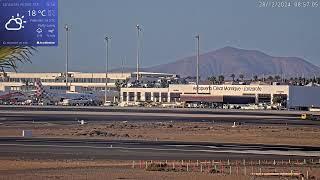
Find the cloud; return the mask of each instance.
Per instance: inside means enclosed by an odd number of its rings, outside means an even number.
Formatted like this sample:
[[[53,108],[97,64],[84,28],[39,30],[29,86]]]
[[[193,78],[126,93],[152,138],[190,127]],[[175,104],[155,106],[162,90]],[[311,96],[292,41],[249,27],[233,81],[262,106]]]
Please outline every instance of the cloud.
[[[20,23],[18,23],[17,19],[11,19],[5,24],[5,28],[8,30],[20,30],[22,28],[22,24]]]

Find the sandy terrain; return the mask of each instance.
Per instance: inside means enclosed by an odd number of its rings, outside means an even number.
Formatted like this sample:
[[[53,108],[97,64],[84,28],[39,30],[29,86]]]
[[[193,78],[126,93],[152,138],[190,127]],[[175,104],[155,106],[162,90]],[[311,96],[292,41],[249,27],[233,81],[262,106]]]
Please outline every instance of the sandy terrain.
[[[0,160],[1,167],[0,168],[0,180],[11,180],[22,179],[26,180],[49,179],[78,179],[82,180],[95,179],[126,179],[147,180],[151,179],[162,180],[172,179],[185,180],[225,180],[230,180],[234,179],[241,180],[254,179],[251,175],[244,176],[243,169],[238,171],[235,167],[231,176],[228,171],[223,173],[210,173],[207,169],[202,172],[197,171],[189,172],[180,172],[182,171],[175,172],[171,171],[167,172],[161,171],[149,171],[144,168],[135,167],[134,170],[131,165],[125,166],[118,166],[121,164],[131,164],[128,162],[98,161],[93,162],[91,161],[45,161],[47,162],[36,160],[29,161],[19,160]],[[300,172],[306,174],[307,170],[310,177],[319,178],[320,171],[319,167],[291,167],[282,171],[278,169],[278,172],[290,172],[291,169],[295,172]],[[265,167],[262,166],[263,170],[268,172],[273,171]],[[267,178],[270,179],[279,179],[279,177],[274,178]],[[248,167],[248,171],[250,171],[250,167]],[[263,178],[255,178],[259,180]]]
[[[143,122],[113,122],[91,123],[85,125],[75,124],[64,124],[66,125],[49,123],[7,124],[0,124],[0,136],[20,136],[23,129],[33,130],[34,137],[69,137],[80,138],[123,139],[158,140],[181,141],[192,141],[197,142],[202,141],[213,142],[246,143],[271,144],[304,145],[319,146],[320,144],[320,127],[310,127],[292,126],[280,125],[276,126],[264,125],[243,125],[233,128],[232,129],[232,124],[226,125],[205,122],[191,123],[175,122],[171,123]]]
[[[196,142],[201,141],[213,142],[246,143],[278,144],[301,145],[320,146],[320,127],[277,126],[255,125],[243,125],[233,128],[232,124],[226,125],[205,122],[191,123],[174,122],[170,123],[144,122],[111,122],[89,123],[85,125],[80,125],[75,122],[71,124],[35,123],[4,124],[0,124],[0,137],[7,136],[20,136],[23,129],[33,130],[34,137],[55,137],[109,139],[130,139],[184,141],[192,141]],[[65,161],[56,161],[26,160],[18,159],[0,159],[0,180],[11,180],[64,179],[86,180],[95,179],[125,179],[147,180],[151,179],[162,180],[172,179],[185,180],[230,180],[237,179],[242,180],[253,179],[253,176],[245,176],[242,174],[234,174],[230,175],[226,173],[223,174],[219,173],[212,174],[207,170],[204,172],[195,171],[191,172],[180,172],[147,171],[143,168],[136,167],[132,169],[132,162],[116,161],[81,161],[77,160]],[[292,170],[306,174],[307,170],[315,179],[320,177],[320,167],[318,165],[310,167],[286,167],[281,171],[288,172]],[[273,171],[273,168],[269,169],[265,167],[267,171]],[[278,177],[267,179],[280,179]],[[256,166],[253,171],[258,171]],[[122,165],[127,163],[127,167]]]

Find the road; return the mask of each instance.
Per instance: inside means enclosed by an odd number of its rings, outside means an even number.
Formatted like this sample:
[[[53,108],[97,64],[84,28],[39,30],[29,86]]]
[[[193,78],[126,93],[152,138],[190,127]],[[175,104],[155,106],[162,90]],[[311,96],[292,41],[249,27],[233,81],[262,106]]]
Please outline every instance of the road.
[[[131,108],[94,108],[54,107],[26,107],[20,106],[16,107],[4,106],[0,106],[0,123],[19,122],[31,121],[40,122],[75,122],[79,120],[84,120],[88,122],[107,121],[171,121],[196,122],[205,122],[228,123],[239,122],[249,124],[299,125],[306,126],[320,126],[320,121],[315,121],[299,120],[299,112],[283,111],[248,111],[204,110],[174,109],[163,109]]]
[[[19,138],[0,138],[0,158],[13,158],[18,157],[24,159],[98,159],[121,160],[203,160],[217,160],[236,159],[240,160],[244,159],[251,160],[261,159],[280,160],[311,158],[320,158],[320,147],[294,146],[261,145],[249,144],[233,144],[211,143],[167,142],[163,141],[159,142],[153,141],[103,140],[67,139],[33,138],[29,139]]]

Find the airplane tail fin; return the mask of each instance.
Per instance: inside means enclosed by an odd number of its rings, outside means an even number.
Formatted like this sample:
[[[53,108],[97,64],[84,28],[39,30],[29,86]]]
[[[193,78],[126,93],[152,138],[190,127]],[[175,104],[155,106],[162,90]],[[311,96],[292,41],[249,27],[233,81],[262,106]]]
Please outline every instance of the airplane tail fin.
[[[43,97],[45,92],[44,88],[41,82],[42,81],[36,81],[35,84],[36,89],[35,96],[39,98]]]

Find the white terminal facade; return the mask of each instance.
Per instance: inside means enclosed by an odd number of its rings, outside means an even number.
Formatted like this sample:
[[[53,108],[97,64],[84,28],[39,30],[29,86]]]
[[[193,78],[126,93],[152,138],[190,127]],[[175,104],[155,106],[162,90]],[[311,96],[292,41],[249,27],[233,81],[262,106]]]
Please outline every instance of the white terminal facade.
[[[62,90],[66,91],[67,90],[75,92],[88,92],[93,91],[100,90],[104,89],[105,85],[105,81],[106,73],[80,73],[76,72],[67,74],[69,78],[68,89],[65,81],[65,73],[22,73],[8,72],[6,73],[0,73],[0,91],[23,91],[28,88],[27,84],[36,82],[37,81],[41,81],[44,87],[51,90]],[[116,79],[121,81],[130,78],[131,73],[108,73],[109,81],[108,85],[111,87],[115,87]]]
[[[41,81],[43,85],[47,90],[54,91],[67,91],[83,93],[100,91],[104,91],[105,87],[106,77],[106,73],[93,73],[71,72],[68,73],[68,87],[66,86],[65,77],[65,73],[22,73],[8,72],[4,73],[0,72],[0,92],[27,91],[31,88],[28,84],[32,84],[37,81]],[[115,73],[111,72],[113,73],[108,73],[108,88],[112,89],[116,88],[115,82],[120,81],[129,80],[136,77],[136,73],[129,73],[123,72]],[[164,78],[177,76],[173,74],[160,73],[140,72],[139,75],[145,78]]]
[[[121,88],[120,99],[125,103],[136,102],[157,102],[162,103],[185,102],[219,103],[226,104],[243,104],[264,103],[268,103],[272,104],[274,97],[278,97],[282,99],[286,102],[288,108],[311,107],[320,107],[320,87],[306,86],[273,85],[199,85],[199,90],[197,95],[197,85],[183,85],[177,84],[175,85],[171,85],[167,88]]]

